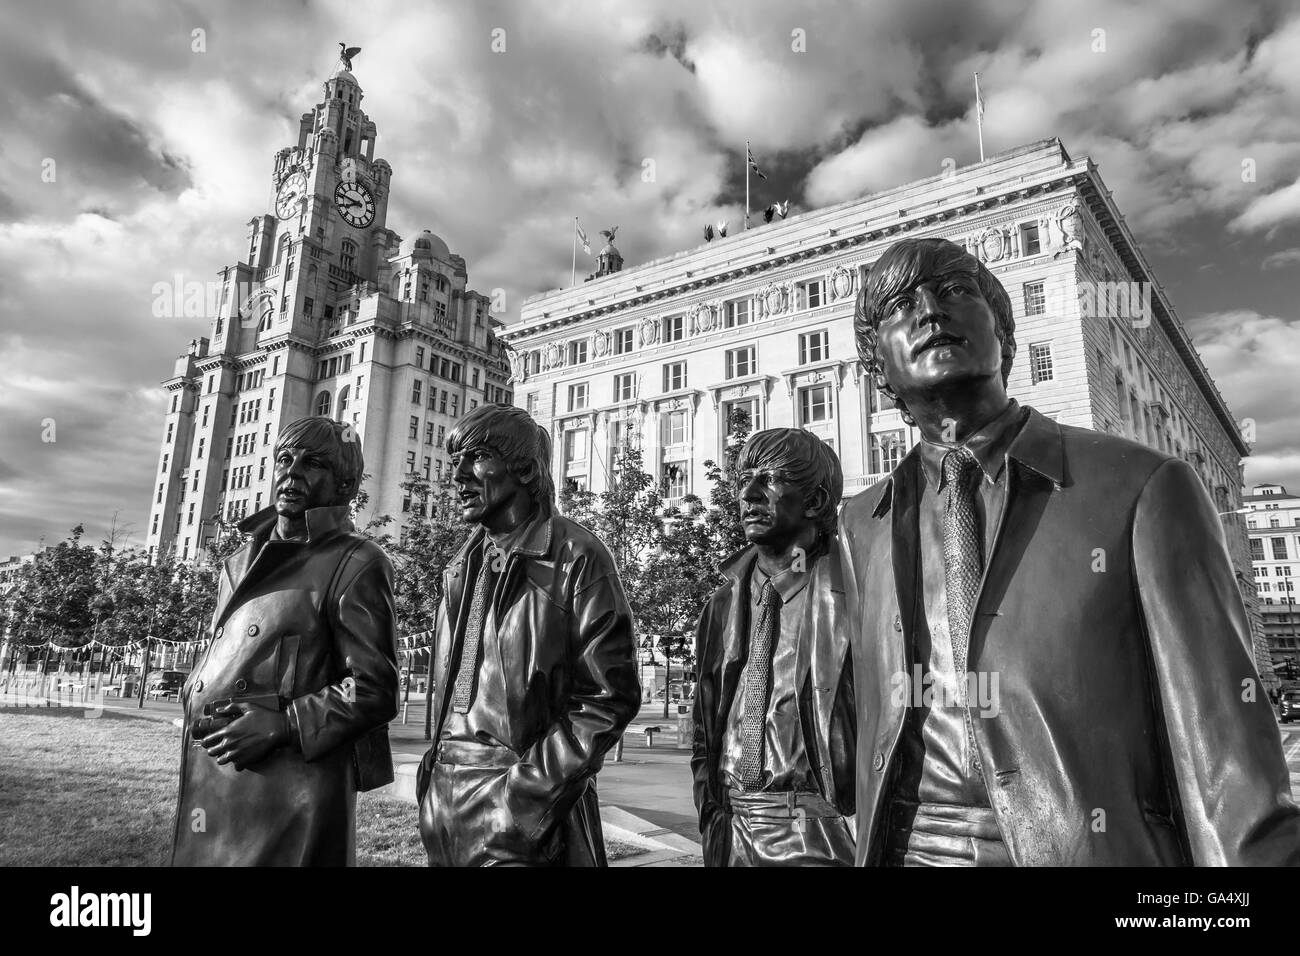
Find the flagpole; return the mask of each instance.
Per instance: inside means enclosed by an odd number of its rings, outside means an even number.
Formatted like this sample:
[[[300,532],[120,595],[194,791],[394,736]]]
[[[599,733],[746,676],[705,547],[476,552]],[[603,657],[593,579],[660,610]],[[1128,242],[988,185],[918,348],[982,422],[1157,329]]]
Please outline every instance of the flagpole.
[[[984,147],[982,135],[982,117],[983,109],[980,95],[978,79],[978,72],[974,72],[975,83],[976,105],[977,128],[978,132],[980,161],[984,162]]]
[[[578,217],[575,216],[575,224],[572,238],[573,248],[571,274],[571,286],[576,284],[576,241],[578,225]]]
[[[750,195],[749,180],[750,164],[749,160],[750,156],[750,143],[747,139],[744,162],[746,174],[745,176],[746,194],[746,208],[744,220],[744,231],[748,228],[750,213]]]

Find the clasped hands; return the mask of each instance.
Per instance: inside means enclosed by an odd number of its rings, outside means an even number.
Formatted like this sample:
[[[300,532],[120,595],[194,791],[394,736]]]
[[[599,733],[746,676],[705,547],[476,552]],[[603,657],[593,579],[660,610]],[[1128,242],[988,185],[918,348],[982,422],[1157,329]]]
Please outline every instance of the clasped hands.
[[[231,763],[237,772],[261,761],[275,749],[292,742],[287,713],[253,701],[228,702],[218,708],[196,728],[195,736],[206,751],[219,765]]]

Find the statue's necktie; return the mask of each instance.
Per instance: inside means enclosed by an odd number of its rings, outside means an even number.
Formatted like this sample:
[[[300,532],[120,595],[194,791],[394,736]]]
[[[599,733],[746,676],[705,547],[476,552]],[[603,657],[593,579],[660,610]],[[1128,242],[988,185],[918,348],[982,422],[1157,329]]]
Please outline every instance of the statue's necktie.
[[[978,463],[970,449],[962,447],[947,453],[941,464],[947,495],[943,526],[943,544],[948,626],[953,655],[954,675],[960,691],[968,687],[967,672],[970,631],[983,569],[982,538],[976,500],[977,488],[974,479],[979,470]],[[978,769],[979,762],[968,705],[963,708],[972,764]]]
[[[763,750],[767,712],[771,694],[773,653],[779,631],[780,595],[769,580],[764,582],[759,597],[761,609],[758,624],[754,631],[746,666],[745,705],[742,729],[742,750],[740,768],[742,788],[747,791],[758,790],[762,780]]]
[[[478,575],[475,582],[453,693],[452,710],[458,713],[467,713],[473,698],[481,640],[493,577],[493,563],[496,552],[490,545],[484,549]]]

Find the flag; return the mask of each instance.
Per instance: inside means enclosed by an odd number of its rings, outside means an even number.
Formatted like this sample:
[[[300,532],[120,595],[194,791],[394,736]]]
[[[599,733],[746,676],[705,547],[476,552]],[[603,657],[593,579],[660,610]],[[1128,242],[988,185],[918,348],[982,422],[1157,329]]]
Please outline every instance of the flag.
[[[747,145],[747,160],[750,167],[758,178],[765,181],[767,178],[760,170],[753,156],[751,149]]]
[[[975,79],[976,110],[978,118],[982,119],[985,109],[983,101],[980,92],[977,71],[974,75]]]
[[[586,235],[575,217],[575,226],[577,238],[583,249],[584,253],[591,255],[591,250],[587,235]]]

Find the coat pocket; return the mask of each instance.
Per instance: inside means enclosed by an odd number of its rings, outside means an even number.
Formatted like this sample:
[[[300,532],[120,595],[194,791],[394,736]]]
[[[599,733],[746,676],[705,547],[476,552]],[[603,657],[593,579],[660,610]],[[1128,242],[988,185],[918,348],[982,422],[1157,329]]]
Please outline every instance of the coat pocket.
[[[276,692],[283,704],[287,704],[297,696],[295,689],[300,638],[299,634],[291,634],[281,637],[277,653],[277,677]]]

